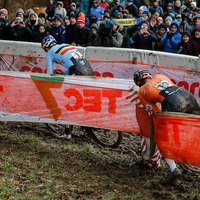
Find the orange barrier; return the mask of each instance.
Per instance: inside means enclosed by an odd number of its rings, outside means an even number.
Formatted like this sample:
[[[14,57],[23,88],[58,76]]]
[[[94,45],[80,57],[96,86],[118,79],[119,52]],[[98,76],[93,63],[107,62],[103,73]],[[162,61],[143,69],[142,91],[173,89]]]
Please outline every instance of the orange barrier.
[[[172,159],[178,162],[184,163],[200,167],[200,144],[199,146],[200,138],[200,116],[196,115],[179,113],[160,112],[153,114],[154,126],[154,139],[160,151],[164,157]]]

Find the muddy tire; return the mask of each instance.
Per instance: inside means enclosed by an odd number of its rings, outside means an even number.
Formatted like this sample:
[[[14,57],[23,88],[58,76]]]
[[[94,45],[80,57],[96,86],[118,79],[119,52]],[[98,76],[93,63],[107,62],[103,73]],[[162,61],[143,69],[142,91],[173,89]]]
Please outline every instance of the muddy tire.
[[[182,169],[187,172],[188,171],[195,172],[196,173],[200,173],[200,168],[195,166],[189,165],[183,163],[179,163],[179,165],[181,168]]]
[[[117,148],[120,144],[122,140],[122,133],[121,131],[105,129],[97,128],[86,127],[85,129],[88,135],[92,136],[95,141],[101,145],[105,147]]]

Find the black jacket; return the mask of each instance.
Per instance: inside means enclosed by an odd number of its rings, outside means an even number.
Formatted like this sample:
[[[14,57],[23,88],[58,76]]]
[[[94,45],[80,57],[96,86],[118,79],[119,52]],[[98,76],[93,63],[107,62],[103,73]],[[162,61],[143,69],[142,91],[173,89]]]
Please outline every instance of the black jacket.
[[[145,6],[144,5],[148,7],[148,6],[145,2],[144,0],[133,0],[133,3],[137,6],[138,10],[141,6]]]
[[[75,23],[76,24],[72,25],[71,24],[67,26],[66,27],[66,43],[69,44],[73,43],[74,39],[74,35],[75,31],[77,28],[77,24]]]
[[[84,26],[84,27],[80,29],[81,28],[77,28],[75,31],[74,36],[74,41],[78,46],[78,44],[84,47],[88,46],[87,45],[88,39],[90,35],[90,29],[88,29],[88,28]]]
[[[157,38],[153,32],[154,31],[149,30],[147,31],[151,34],[149,36],[145,37],[143,35],[139,35],[139,29],[133,36],[132,38],[134,42],[134,47],[138,49],[143,49],[152,50],[153,45],[154,44],[152,43],[157,41]]]
[[[33,39],[33,34],[29,28],[27,27],[23,27],[19,25],[12,27],[10,26],[12,25],[9,25],[7,26],[8,36],[10,40],[23,41],[32,41]]]
[[[134,4],[130,4],[132,5],[127,5],[126,9],[129,11],[129,15],[130,13],[133,17],[137,18],[138,16],[139,15],[137,6]]]

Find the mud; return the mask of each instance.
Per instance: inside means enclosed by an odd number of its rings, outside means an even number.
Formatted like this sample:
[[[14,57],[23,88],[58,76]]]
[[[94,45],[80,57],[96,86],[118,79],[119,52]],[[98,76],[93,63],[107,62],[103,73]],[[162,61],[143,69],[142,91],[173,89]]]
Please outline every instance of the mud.
[[[51,136],[50,131],[44,124],[32,123],[0,122],[0,132],[5,134],[8,136],[2,136],[0,142],[1,150],[9,149],[11,145],[14,145],[19,152],[25,151],[29,151],[29,147],[25,148],[24,144],[20,143],[19,139],[24,137],[30,135],[40,138],[47,146],[53,142],[59,145],[76,145],[81,148],[86,145],[92,145],[95,150],[95,153],[83,154],[69,152],[59,151],[57,155],[50,155],[49,152],[36,152],[41,156],[52,156],[52,167],[56,167],[58,174],[66,173],[66,171],[70,172],[71,176],[77,176],[79,177],[78,181],[83,181],[80,185],[72,188],[66,181],[62,182],[63,187],[67,188],[67,196],[58,192],[57,196],[50,199],[145,199],[153,199],[157,200],[162,199],[169,199],[180,200],[185,199],[190,200],[200,199],[200,174],[182,171],[181,177],[169,184],[165,184],[164,181],[166,179],[169,169],[163,159],[162,162],[162,167],[157,170],[147,168],[141,160],[140,151],[141,153],[140,140],[140,136],[132,133],[123,133],[123,140],[118,148],[109,148],[103,147],[98,144],[91,138],[79,127],[75,127],[73,130],[73,137],[71,140],[57,139]],[[81,184],[85,183],[89,180],[82,180],[83,175],[93,182],[98,180],[98,185],[96,188],[82,189]],[[67,157],[66,166],[57,166],[58,164],[57,159],[66,159]],[[113,198],[108,198],[108,194],[114,194]],[[9,135],[15,136],[8,139]],[[54,180],[57,185],[59,180]]]

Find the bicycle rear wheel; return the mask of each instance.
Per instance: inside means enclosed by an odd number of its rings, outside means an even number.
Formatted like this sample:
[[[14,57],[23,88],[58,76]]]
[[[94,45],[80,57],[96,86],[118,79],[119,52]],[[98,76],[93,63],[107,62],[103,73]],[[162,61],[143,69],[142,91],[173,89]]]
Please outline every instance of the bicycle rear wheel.
[[[122,140],[122,132],[120,131],[107,129],[95,128],[87,127],[85,128],[88,135],[92,135],[95,141],[101,145],[103,146],[115,148],[119,146]]]

